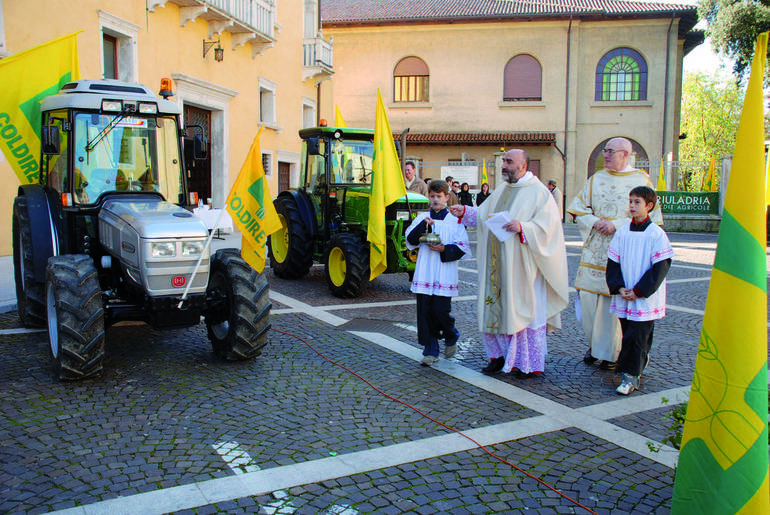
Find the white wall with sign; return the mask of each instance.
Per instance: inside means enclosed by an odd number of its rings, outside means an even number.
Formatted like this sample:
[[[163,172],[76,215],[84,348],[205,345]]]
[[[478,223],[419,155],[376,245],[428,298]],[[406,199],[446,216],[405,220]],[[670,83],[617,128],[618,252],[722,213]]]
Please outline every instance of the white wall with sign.
[[[467,182],[472,188],[480,185],[478,183],[479,179],[479,166],[475,165],[470,166],[464,165],[455,165],[453,166],[441,166],[441,178],[444,179],[448,176],[452,176],[455,181],[462,183]]]

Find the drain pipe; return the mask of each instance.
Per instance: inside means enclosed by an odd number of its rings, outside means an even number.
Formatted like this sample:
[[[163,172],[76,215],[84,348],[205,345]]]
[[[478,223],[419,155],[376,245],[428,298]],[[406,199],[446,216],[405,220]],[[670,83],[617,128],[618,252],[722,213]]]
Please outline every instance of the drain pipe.
[[[667,134],[668,108],[669,77],[670,73],[669,67],[671,39],[671,30],[675,19],[673,12],[667,33],[666,57],[665,72],[664,97],[663,112],[663,125],[661,147],[661,162],[665,157],[665,150]],[[674,186],[675,188],[678,181],[678,176],[674,182]]]
[[[566,76],[565,99],[564,134],[564,149],[562,153],[562,157],[564,165],[562,189],[562,207],[566,206],[567,178],[568,173],[567,166],[568,161],[567,158],[568,147],[567,146],[569,130],[568,125],[569,111],[570,101],[569,103],[570,87],[570,69],[571,47],[571,29],[574,15],[570,14],[567,36],[566,61]],[[561,212],[562,220],[565,218],[565,213]]]

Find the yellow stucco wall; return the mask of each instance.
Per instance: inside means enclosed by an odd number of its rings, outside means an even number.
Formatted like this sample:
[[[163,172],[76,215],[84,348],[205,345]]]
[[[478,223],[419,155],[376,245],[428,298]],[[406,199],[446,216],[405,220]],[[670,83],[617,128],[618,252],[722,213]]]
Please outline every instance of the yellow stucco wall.
[[[303,7],[303,2],[281,2],[277,10],[276,43],[252,59],[252,49],[249,43],[232,49],[232,34],[226,31],[221,34],[221,44],[224,49],[224,61],[215,62],[212,51],[202,58],[202,39],[210,40],[208,22],[200,17],[180,27],[180,8],[169,1],[147,13],[145,0],[80,0],[76,2],[52,2],[44,0],[28,0],[24,2],[3,2],[7,52],[16,53],[63,35],[81,30],[78,39],[81,74],[84,79],[99,79],[102,73],[101,56],[102,37],[98,9],[139,28],[136,33],[137,47],[137,81],[159,91],[160,78],[180,74],[238,93],[227,101],[224,147],[219,149],[226,167],[222,175],[220,188],[224,193],[229,190],[245,158],[259,124],[259,78],[263,77],[276,84],[276,128],[264,129],[261,141],[262,150],[273,152],[273,169],[268,179],[273,196],[277,193],[277,164],[280,153],[296,154],[301,150],[297,132],[302,126],[302,99],[317,99],[317,89],[313,79],[303,80],[302,46],[303,36]],[[0,177],[7,186],[0,193],[0,255],[11,254],[10,232],[12,205],[19,183],[4,157],[0,157]],[[322,113],[331,113],[333,108],[318,106]],[[199,97],[205,103],[205,93]],[[326,102],[332,101],[327,92]]]

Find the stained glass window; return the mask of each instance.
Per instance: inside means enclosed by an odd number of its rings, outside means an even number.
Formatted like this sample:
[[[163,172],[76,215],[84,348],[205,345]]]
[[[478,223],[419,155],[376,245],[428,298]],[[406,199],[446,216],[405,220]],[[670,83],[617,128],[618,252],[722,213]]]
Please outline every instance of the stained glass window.
[[[595,100],[600,101],[631,101],[647,99],[647,67],[645,59],[637,52],[631,48],[619,47],[605,54],[599,62],[596,69]]]

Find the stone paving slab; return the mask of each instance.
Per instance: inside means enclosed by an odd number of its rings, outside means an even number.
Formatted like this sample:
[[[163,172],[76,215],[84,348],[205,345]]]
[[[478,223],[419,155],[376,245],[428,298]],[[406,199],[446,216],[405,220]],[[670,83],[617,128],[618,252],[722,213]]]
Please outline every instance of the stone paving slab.
[[[493,458],[481,449],[467,451],[293,488],[264,495],[235,499],[230,501],[177,512],[177,514],[232,513],[292,513],[300,514],[340,513],[347,509],[363,514],[407,512],[425,514],[517,513],[522,512],[544,514],[588,512],[507,464]],[[625,450],[573,428],[487,447],[490,452],[550,484],[556,489],[599,514],[654,513],[663,515],[669,512],[674,472],[663,465],[632,455]]]
[[[212,358],[203,326],[182,331],[154,331],[144,324],[110,328],[104,376],[79,383],[55,383],[39,365],[47,350],[40,335],[0,336],[2,417],[11,423],[0,424],[0,459],[5,465],[0,473],[0,511],[48,510],[142,492],[221,477],[229,473],[212,445],[220,441],[235,441],[264,469],[415,440],[447,432],[443,428],[379,394],[346,371],[325,361],[297,340],[274,332],[264,356],[248,363],[221,363]],[[535,412],[426,368],[379,348],[372,360],[372,344],[323,324],[308,324],[297,315],[284,315],[272,323],[307,339],[316,349],[367,378],[376,385],[447,424],[465,430],[533,416]],[[36,350],[15,359],[8,351],[19,346]]]
[[[225,364],[214,359],[203,326],[182,331],[154,331],[143,324],[122,324],[109,330],[103,376],[80,383],[55,383],[48,372],[46,333],[0,334],[0,513],[43,513],[148,492],[173,499],[200,485],[199,492],[220,488],[220,500],[180,513],[584,513],[585,512],[476,448],[251,496],[227,496],[229,489],[256,467],[267,473],[289,469],[297,464],[325,463],[331,457],[362,456],[447,435],[447,430],[377,393],[352,375],[324,360],[297,339],[271,332],[271,343],[256,361]],[[471,376],[487,362],[477,331],[475,258],[462,263],[460,299],[453,302],[462,349],[449,363],[442,359],[434,370],[378,345],[364,334],[350,331],[374,331],[417,351],[414,300],[405,274],[381,275],[357,299],[336,299],[328,293],[322,267],[314,266],[306,279],[286,282],[266,271],[274,293],[273,328],[299,335],[330,357],[370,380],[386,392],[465,432],[539,420],[539,412],[453,377],[445,372],[454,366],[466,367]],[[500,374],[491,381],[565,408],[595,410],[605,433],[567,426],[489,446],[600,513],[667,513],[673,475],[672,468],[593,434],[605,434],[609,426],[654,441],[666,437],[668,407],[653,403],[641,411],[626,414],[614,390],[620,378],[581,361],[586,346],[579,323],[570,307],[562,315],[563,328],[550,336],[546,372],[541,379],[521,380]],[[677,259],[670,273],[669,303],[681,307],[656,324],[654,353],[636,400],[690,383],[716,236],[672,234]],[[581,246],[576,226],[567,224],[570,283],[574,278]],[[249,459],[235,465],[221,454],[222,447],[234,443]],[[0,315],[0,330],[21,327],[14,313]],[[316,317],[324,313],[336,317],[335,327]],[[309,312],[295,307],[295,300],[307,304]]]

